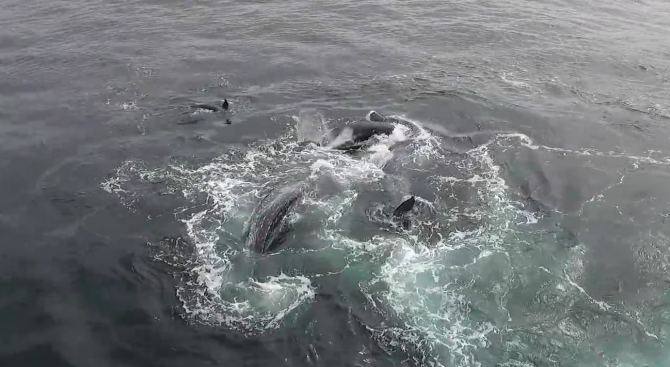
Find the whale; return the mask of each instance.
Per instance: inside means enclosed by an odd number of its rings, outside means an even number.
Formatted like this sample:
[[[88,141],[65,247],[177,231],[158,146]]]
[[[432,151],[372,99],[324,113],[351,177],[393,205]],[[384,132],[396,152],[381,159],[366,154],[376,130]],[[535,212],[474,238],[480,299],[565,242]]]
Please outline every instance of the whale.
[[[333,148],[337,149],[354,149],[362,147],[364,142],[368,141],[372,137],[376,135],[390,135],[396,127],[391,124],[365,121],[360,121],[344,125],[333,130],[336,142],[340,138],[347,139]]]
[[[402,202],[394,211],[392,215],[392,219],[395,224],[407,230],[411,227],[411,213],[416,203],[415,195],[410,197],[410,198]]]
[[[229,103],[226,98],[224,100],[220,106],[215,104],[205,103],[196,103],[191,105],[192,108],[196,108],[203,109],[215,112],[220,112],[227,111],[229,108]]]
[[[212,112],[222,113],[228,110],[230,103],[225,98],[221,105],[214,104],[210,103],[195,103],[189,106],[194,109],[199,109],[206,110]],[[179,121],[175,122],[179,125],[191,125],[199,123],[208,120],[207,116],[212,114],[205,114],[189,112],[185,112],[185,117]],[[232,121],[228,118],[225,119],[225,124],[232,124]]]
[[[375,136],[382,135],[388,136],[393,133],[395,126],[388,119],[374,111],[372,111],[367,115],[365,120],[361,120],[349,123],[336,127],[330,131],[331,139],[331,147],[340,150],[356,150],[364,148],[369,139]]]
[[[254,252],[261,254],[265,254],[273,252],[279,249],[286,239],[291,230],[291,225],[287,218],[296,207],[300,203],[304,193],[304,185],[300,184],[295,184],[273,190],[264,196],[252,212],[250,219],[246,222],[243,236],[244,238],[245,247]]]
[[[412,223],[418,221],[427,220],[433,217],[436,213],[435,209],[432,204],[423,199],[417,200],[415,195],[413,195],[396,207],[390,219],[398,226],[408,231],[412,226]]]
[[[369,140],[376,136],[387,135],[391,135],[399,122],[398,119],[384,116],[372,110],[364,118],[346,123],[333,127],[326,128],[327,133],[317,140],[305,140],[298,143],[302,146],[306,146],[310,144],[327,147],[331,149],[346,151],[355,151],[360,150],[369,146]]]
[[[415,196],[411,196],[411,197],[403,202],[394,210],[393,215],[394,218],[398,218],[406,214],[411,211],[416,203],[416,201]]]

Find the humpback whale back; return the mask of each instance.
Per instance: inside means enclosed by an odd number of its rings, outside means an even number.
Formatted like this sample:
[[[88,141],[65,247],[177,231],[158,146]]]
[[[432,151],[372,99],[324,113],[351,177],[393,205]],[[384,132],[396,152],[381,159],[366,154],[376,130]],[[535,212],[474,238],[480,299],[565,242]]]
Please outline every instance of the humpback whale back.
[[[391,135],[395,128],[394,124],[368,121],[358,121],[353,123],[348,124],[335,128],[332,132],[334,136],[334,148],[343,150],[360,149],[365,142],[375,135]]]
[[[191,108],[198,108],[207,110],[215,112],[219,112],[226,111],[229,109],[229,102],[225,98],[221,106],[215,105],[216,104],[202,103],[198,103],[192,104]]]
[[[390,124],[375,122],[362,121],[349,126],[353,128],[353,135],[352,137],[355,142],[359,142],[367,140],[375,135],[390,135],[396,127],[394,125]]]
[[[269,192],[254,209],[249,220],[246,225],[245,232],[245,245],[250,249],[258,253],[268,253],[276,250],[283,244],[290,230],[290,225],[287,221],[287,217],[290,212],[299,202],[303,194],[303,189],[302,185],[294,185]]]

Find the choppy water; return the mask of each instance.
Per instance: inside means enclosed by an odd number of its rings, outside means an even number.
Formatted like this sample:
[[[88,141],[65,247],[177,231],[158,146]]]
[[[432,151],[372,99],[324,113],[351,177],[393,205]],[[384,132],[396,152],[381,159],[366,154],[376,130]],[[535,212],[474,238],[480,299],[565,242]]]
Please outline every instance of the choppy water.
[[[10,366],[209,366],[214,365],[353,366],[666,366],[670,315],[667,271],[670,259],[668,235],[670,152],[667,146],[670,117],[670,5],[661,1],[544,1],[208,2],[20,2],[9,0],[0,11],[0,234],[0,364]],[[295,227],[283,250],[265,257],[245,250],[241,234],[263,193],[299,182],[309,193],[290,219]],[[298,142],[313,137],[319,126],[363,117],[371,109],[401,119],[396,132],[361,155],[350,155]],[[387,216],[410,192],[432,203],[436,213],[405,232],[390,230]],[[216,101],[226,97],[232,106],[226,115],[190,114],[189,103]]]

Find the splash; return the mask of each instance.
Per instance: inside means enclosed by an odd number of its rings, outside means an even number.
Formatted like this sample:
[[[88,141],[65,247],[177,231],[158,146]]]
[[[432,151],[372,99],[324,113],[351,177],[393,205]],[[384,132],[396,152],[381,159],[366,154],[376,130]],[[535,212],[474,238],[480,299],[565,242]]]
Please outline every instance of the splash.
[[[185,270],[189,275],[177,291],[190,319],[235,329],[250,335],[286,326],[315,300],[321,281],[334,274],[359,288],[375,313],[388,317],[382,325],[368,325],[385,349],[407,352],[415,364],[436,366],[541,365],[570,365],[577,356],[591,356],[594,345],[585,342],[584,331],[566,312],[573,306],[586,304],[615,315],[628,315],[605,302],[593,300],[579,283],[584,275],[584,246],[561,247],[542,222],[548,214],[522,209],[501,174],[501,164],[494,159],[496,152],[513,147],[508,142],[517,141],[516,149],[558,149],[534,144],[528,135],[497,133],[488,141],[456,156],[444,150],[444,139],[404,116],[393,116],[399,123],[391,135],[378,138],[360,158],[303,141],[320,141],[324,119],[313,113],[303,112],[295,118],[297,129],[273,141],[260,142],[243,149],[231,149],[208,164],[193,168],[174,164],[169,170],[187,201],[206,195],[208,207],[196,211],[184,220],[194,253]],[[298,237],[287,248],[269,256],[257,257],[242,244],[242,231],[263,192],[298,182],[304,182],[312,188],[295,220],[302,227]],[[385,222],[388,214],[408,193],[415,181],[423,182],[434,194],[436,217],[404,232],[359,228],[361,223]],[[150,170],[127,164],[101,186],[121,197],[130,197],[132,177],[150,178]],[[627,157],[636,162],[663,164],[667,158]],[[564,153],[618,157],[624,154],[584,151]],[[653,337],[639,318],[625,318]],[[398,167],[395,171],[384,170],[391,165]],[[405,149],[395,148],[403,142]]]

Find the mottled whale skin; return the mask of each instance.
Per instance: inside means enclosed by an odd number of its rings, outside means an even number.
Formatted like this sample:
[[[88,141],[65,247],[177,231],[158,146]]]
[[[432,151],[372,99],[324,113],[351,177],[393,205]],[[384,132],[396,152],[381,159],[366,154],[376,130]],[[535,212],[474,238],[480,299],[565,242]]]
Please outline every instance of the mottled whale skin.
[[[301,201],[304,191],[303,185],[299,184],[285,187],[273,191],[266,195],[256,207],[252,213],[250,218],[246,225],[245,234],[245,245],[251,250],[257,253],[264,254],[276,251],[285,241],[287,236],[290,231],[290,225],[287,221],[287,217]]]

